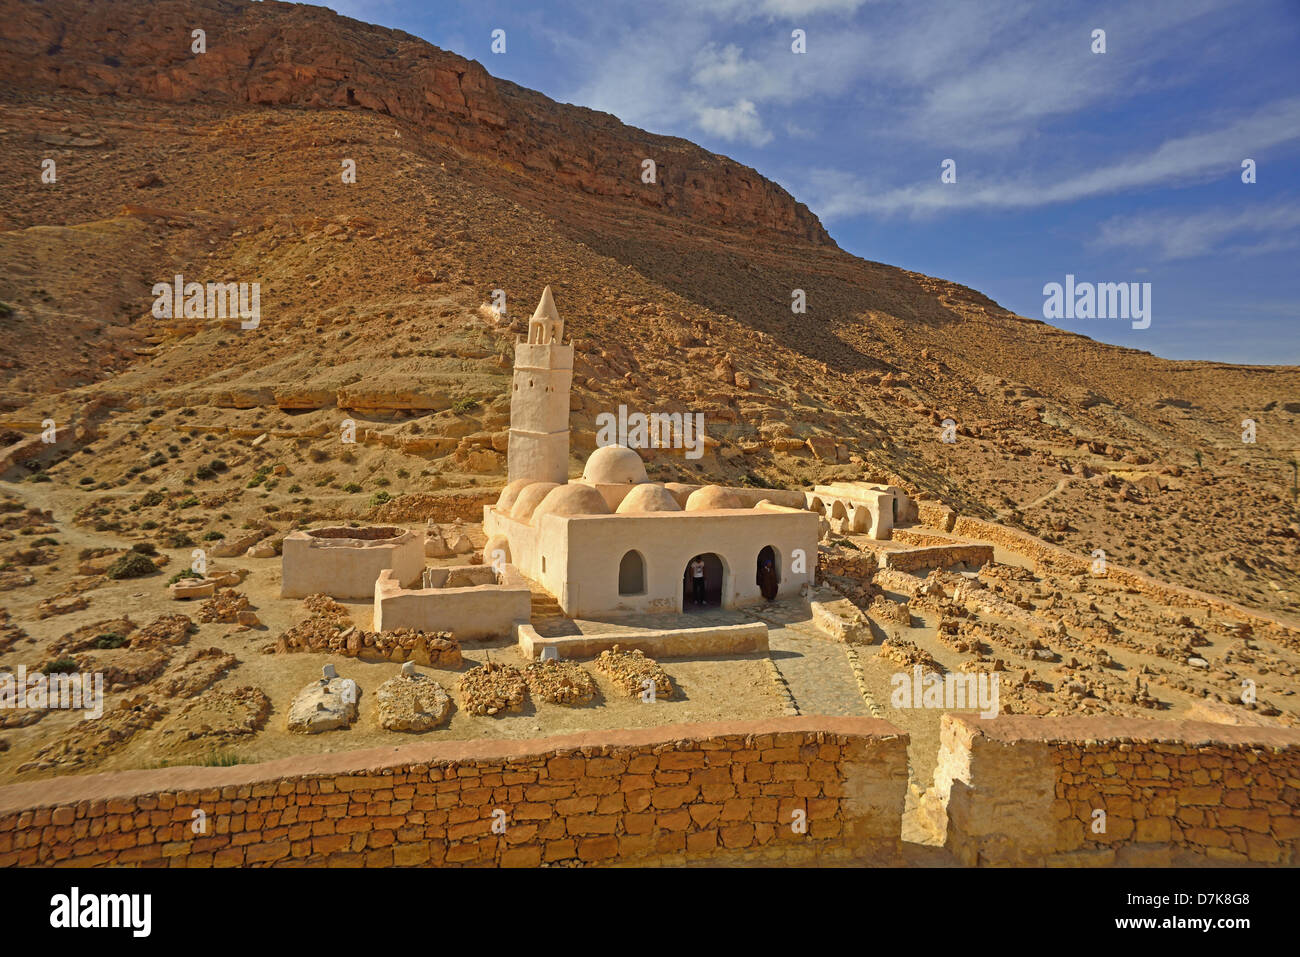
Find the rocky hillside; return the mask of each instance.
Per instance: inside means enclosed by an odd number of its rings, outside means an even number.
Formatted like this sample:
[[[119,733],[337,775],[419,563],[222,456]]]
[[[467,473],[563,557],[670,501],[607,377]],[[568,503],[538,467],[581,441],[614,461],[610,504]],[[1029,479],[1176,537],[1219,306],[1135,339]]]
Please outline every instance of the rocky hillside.
[[[129,537],[163,520],[288,525],[339,516],[423,517],[437,497],[496,487],[503,477],[511,343],[547,282],[578,346],[573,405],[574,473],[592,446],[595,415],[617,409],[703,412],[711,445],[698,462],[668,450],[648,452],[652,475],[766,485],[877,475],[1071,547],[1288,616],[1300,605],[1300,546],[1289,462],[1300,447],[1300,369],[1170,361],[1098,343],[1010,313],[974,290],[843,253],[804,206],[753,171],[680,140],[656,136],[492,78],[478,65],[403,34],[293,4],[234,2],[2,3],[3,144],[12,169],[28,176],[0,195],[0,445],[22,445],[3,465],[19,499],[42,477],[42,502]],[[180,273],[188,280],[261,283],[261,326],[244,331],[234,319],[153,318],[151,287]],[[55,447],[29,444],[47,417],[68,430]],[[188,52],[193,27],[207,29],[207,54]],[[658,184],[640,183],[641,158],[657,160]],[[170,505],[138,507],[148,490],[165,490]],[[342,420],[356,422],[358,445],[339,443]],[[807,314],[791,314],[791,290],[807,292]],[[487,308],[498,288],[508,296],[505,318]],[[1241,442],[1243,418],[1257,420],[1257,443]],[[41,183],[42,160],[56,161],[57,182]],[[955,443],[940,441],[944,418],[957,422]],[[356,183],[341,181],[342,161],[355,161]]]
[[[232,0],[111,0],[90,5],[74,0],[35,4],[10,0],[1,6],[7,22],[0,48],[0,68],[11,83],[28,89],[67,90],[118,98],[144,98],[175,104],[207,103],[367,110],[415,124],[425,136],[529,179],[532,186],[610,197],[687,219],[834,246],[818,219],[785,191],[748,168],[678,138],[657,136],[626,126],[609,114],[568,106],[489,75],[480,64],[439,49],[411,35],[342,17],[324,8],[297,4],[236,2]],[[641,182],[641,163],[648,157],[656,162],[656,184]],[[205,31],[206,53],[192,53],[192,30]]]

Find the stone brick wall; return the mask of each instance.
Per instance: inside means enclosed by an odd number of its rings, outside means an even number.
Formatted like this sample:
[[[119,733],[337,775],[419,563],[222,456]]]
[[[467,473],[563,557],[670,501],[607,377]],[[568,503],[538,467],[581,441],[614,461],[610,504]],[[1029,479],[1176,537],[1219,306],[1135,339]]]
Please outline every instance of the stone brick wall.
[[[899,860],[901,823],[907,777],[907,735],[881,720],[862,718],[803,717],[593,733],[527,741],[448,742],[298,757],[263,764],[225,768],[176,768],[54,778],[0,788],[0,865],[267,866],[271,865],[532,866],[547,864],[680,864],[688,861],[828,864],[895,863]],[[504,811],[505,833],[493,833],[494,811]],[[202,811],[207,833],[195,833],[196,811]],[[803,833],[791,826],[800,816],[807,821]]]
[[[904,551],[881,551],[882,567],[903,571],[937,568],[946,569],[958,564],[965,564],[975,569],[994,560],[994,546],[983,544],[953,544],[912,548]]]
[[[927,825],[941,833],[946,826],[946,846],[965,865],[1157,866],[1211,864],[1300,865],[1300,730],[1108,718],[1036,718],[1009,716],[987,720],[950,713],[944,716],[934,786],[920,802]],[[1094,830],[1098,809],[1105,813],[1104,830]]]

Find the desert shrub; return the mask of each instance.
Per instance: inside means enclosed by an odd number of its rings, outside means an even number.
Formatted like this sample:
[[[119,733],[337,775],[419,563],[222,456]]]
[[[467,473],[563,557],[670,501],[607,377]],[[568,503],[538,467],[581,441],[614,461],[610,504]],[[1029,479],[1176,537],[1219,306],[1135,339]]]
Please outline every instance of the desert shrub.
[[[355,482],[349,482],[342,486],[342,491],[350,493],[358,493],[362,491],[361,485]]]
[[[43,674],[48,675],[57,673],[62,674],[74,674],[79,671],[79,667],[77,663],[74,659],[65,657],[46,663],[41,669]]]
[[[125,636],[115,632],[99,635],[94,642],[94,646],[99,649],[114,649],[123,646],[127,640]]]
[[[186,568],[172,575],[168,580],[169,585],[174,584],[183,579],[201,579],[202,577],[192,569]]]
[[[179,531],[171,534],[166,541],[166,546],[173,549],[189,547],[193,545],[193,540],[187,532]]]
[[[374,507],[384,504],[390,501],[392,497],[387,491],[379,491],[372,494],[369,500],[369,506]]]
[[[205,533],[203,536],[203,541],[214,541],[224,539],[224,533],[216,530],[212,530]]]
[[[140,542],[132,545],[132,551],[147,556],[154,556],[158,555],[156,546],[149,542]]]
[[[110,565],[106,572],[107,577],[114,580],[126,579],[140,577],[156,571],[156,565],[145,555],[135,551],[131,551],[119,558]]]
[[[165,494],[163,490],[154,489],[147,492],[140,498],[140,504],[145,507],[151,507],[161,504],[165,499]]]
[[[479,400],[472,398],[464,398],[456,402],[452,407],[453,414],[461,414],[473,410],[479,406]]]
[[[200,466],[195,473],[195,477],[200,480],[210,480],[216,477],[216,472],[208,466]]]

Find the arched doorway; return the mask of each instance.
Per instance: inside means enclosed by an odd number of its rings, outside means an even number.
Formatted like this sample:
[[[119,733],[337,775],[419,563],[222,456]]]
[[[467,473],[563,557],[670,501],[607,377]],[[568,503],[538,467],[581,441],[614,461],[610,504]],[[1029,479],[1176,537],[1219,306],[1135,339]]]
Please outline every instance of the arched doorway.
[[[682,609],[688,613],[721,607],[725,583],[725,567],[720,557],[713,553],[706,553],[693,557],[687,561],[683,574]],[[695,584],[696,578],[694,565],[698,558],[703,564],[703,573],[702,600],[698,597],[701,593]]]
[[[771,544],[762,548],[756,557],[756,575],[755,582],[763,596],[769,600],[774,600],[781,578],[781,569],[779,557],[775,549]]]
[[[618,590],[620,596],[641,595],[645,593],[645,565],[644,560],[640,553],[634,550],[630,550],[623,556],[619,567]]]
[[[829,514],[829,518],[839,520],[842,522],[848,517],[848,512],[844,503],[839,500],[834,500]]]

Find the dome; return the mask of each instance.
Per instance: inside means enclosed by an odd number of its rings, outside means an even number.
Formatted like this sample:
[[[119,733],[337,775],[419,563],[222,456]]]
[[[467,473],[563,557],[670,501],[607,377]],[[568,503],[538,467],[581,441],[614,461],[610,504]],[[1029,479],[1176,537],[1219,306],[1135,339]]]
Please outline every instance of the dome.
[[[558,483],[544,482],[533,482],[528,485],[517,497],[511,510],[510,517],[517,521],[528,523],[536,507],[551,491],[559,487]]]
[[[684,508],[689,497],[693,492],[701,488],[701,486],[672,482],[664,483],[664,488],[672,495],[679,505]]]
[[[518,479],[506,485],[501,494],[496,504],[497,511],[508,516],[519,495],[528,485],[533,484],[533,479]]]
[[[597,448],[587,459],[582,477],[584,481],[595,484],[633,484],[646,483],[648,479],[644,464],[637,452],[623,446],[613,445]]]
[[[553,488],[532,512],[532,524],[536,525],[544,515],[551,514],[565,516],[590,515],[609,515],[610,510],[603,496],[591,486],[578,483],[571,483]]]
[[[657,512],[674,512],[681,511],[681,507],[671,493],[661,485],[649,483],[637,485],[626,495],[616,509],[617,514]]]
[[[714,485],[708,485],[692,493],[687,500],[685,511],[724,509],[736,509],[743,508],[741,501],[734,493],[720,486]]]

